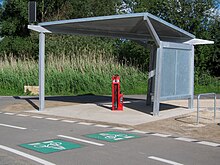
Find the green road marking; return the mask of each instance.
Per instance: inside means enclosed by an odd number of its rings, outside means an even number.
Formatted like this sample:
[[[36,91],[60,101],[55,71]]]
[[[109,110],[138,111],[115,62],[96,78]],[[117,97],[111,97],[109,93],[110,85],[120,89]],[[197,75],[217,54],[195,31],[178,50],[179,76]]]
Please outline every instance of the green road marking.
[[[56,152],[67,150],[76,149],[76,148],[80,148],[83,146],[78,144],[77,144],[61,140],[57,139],[53,140],[45,141],[43,141],[31,143],[21,144],[19,146],[32,150],[42,153],[46,154]]]
[[[132,139],[141,137],[133,134],[131,134],[118,132],[114,132],[110,131],[111,132],[103,132],[95,134],[89,134],[84,136],[86,137],[96,139],[104,141],[112,142],[116,142],[119,141]]]

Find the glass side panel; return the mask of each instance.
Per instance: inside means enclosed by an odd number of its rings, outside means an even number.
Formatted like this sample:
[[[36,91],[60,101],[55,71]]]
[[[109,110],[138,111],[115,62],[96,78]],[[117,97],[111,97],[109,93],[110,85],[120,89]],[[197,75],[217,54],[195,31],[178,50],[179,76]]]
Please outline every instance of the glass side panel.
[[[176,50],[174,49],[169,49],[165,48],[167,49],[163,49],[162,62],[161,79],[161,97],[166,96],[170,96],[175,95],[175,77],[176,59]]]
[[[176,94],[178,95],[189,94],[190,90],[190,62],[190,57],[191,51],[189,50],[177,50],[177,63],[176,80]]]
[[[191,73],[189,72],[193,71],[193,69],[191,65],[192,55],[192,50],[180,48],[169,48],[165,47],[167,48],[163,48],[161,59],[161,84],[160,97],[166,100],[170,98],[175,99],[176,96],[176,98],[183,97],[191,95],[190,92],[191,84],[190,86],[191,80]]]

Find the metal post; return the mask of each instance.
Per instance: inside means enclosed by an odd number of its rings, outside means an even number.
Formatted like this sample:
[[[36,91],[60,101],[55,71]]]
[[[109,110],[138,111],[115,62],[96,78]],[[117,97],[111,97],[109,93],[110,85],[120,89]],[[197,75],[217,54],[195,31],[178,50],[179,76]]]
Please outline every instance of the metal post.
[[[154,99],[153,110],[153,114],[154,116],[159,115],[160,96],[160,89],[161,81],[160,83],[161,71],[161,61],[162,53],[161,42],[159,37],[152,24],[150,20],[147,16],[144,16],[145,24],[153,39],[157,47],[156,64],[155,78],[154,91],[154,96],[153,101]]]
[[[151,45],[150,50],[150,58],[149,65],[148,80],[148,89],[147,96],[146,105],[151,105],[152,101],[152,97],[151,95],[152,91],[152,87],[153,77],[155,76],[155,72],[154,74],[155,71],[154,68],[155,64],[154,66],[155,52],[156,52],[155,45]]]
[[[199,124],[199,102],[200,94],[197,99],[197,124]]]
[[[191,63],[190,70],[191,68],[190,77],[190,90],[191,96],[188,100],[188,109],[193,109],[193,105],[194,93],[194,46],[192,46],[192,51],[191,49],[192,53],[191,59]]]
[[[214,123],[216,119],[216,94],[214,94]]]
[[[41,32],[39,35],[39,111],[40,111],[44,110],[45,104],[45,72],[44,74],[45,66],[45,34]]]
[[[199,100],[201,96],[214,95],[214,123],[216,119],[216,94],[214,93],[205,93],[203,94],[199,94],[197,98],[197,124],[199,124],[199,109],[200,105],[199,104]]]
[[[193,97],[190,97],[188,100],[188,109],[193,109]]]
[[[155,83],[154,86],[154,94],[153,101],[154,99],[153,110],[153,114],[154,116],[159,115],[160,98],[160,92],[161,86],[160,88],[161,82],[160,83],[161,79],[161,68],[162,48],[157,48],[156,64],[155,82],[153,83]]]

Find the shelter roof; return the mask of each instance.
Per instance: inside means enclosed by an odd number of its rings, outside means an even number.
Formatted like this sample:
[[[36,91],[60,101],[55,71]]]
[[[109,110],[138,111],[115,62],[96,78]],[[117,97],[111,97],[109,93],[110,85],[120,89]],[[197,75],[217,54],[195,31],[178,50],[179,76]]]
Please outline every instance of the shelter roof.
[[[41,32],[53,33],[66,34],[75,34],[97,36],[101,36],[119,38],[123,38],[142,41],[153,40],[153,36],[149,30],[149,22],[146,21],[146,19],[149,19],[160,40],[163,41],[180,42],[184,42],[195,38],[195,36],[182,29],[167,22],[149,13],[132,13],[134,14],[129,14],[106,16],[84,18],[65,20],[38,23],[40,24],[36,25],[29,25],[29,29]]]

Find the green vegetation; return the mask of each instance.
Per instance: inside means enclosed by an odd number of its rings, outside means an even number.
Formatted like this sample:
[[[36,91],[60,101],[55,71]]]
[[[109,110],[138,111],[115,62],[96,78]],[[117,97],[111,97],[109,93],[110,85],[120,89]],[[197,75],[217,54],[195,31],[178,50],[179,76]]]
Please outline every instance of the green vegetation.
[[[86,94],[90,93],[95,94],[111,94],[111,76],[115,74],[119,74],[121,78],[121,86],[123,94],[146,94],[147,86],[147,74],[134,67],[127,64],[121,65],[109,52],[95,50],[93,51],[85,48],[84,50],[76,50],[72,56],[66,56],[64,53],[59,56],[55,56],[52,54],[48,54],[46,61],[46,69],[45,73],[46,79],[46,86],[45,84],[46,95],[69,95]],[[25,60],[16,59],[13,57],[5,57],[0,59],[0,95],[24,95],[24,85],[32,85],[30,86],[38,85],[38,63],[34,60],[29,59]],[[207,74],[200,75],[196,74],[195,79],[195,93],[213,92],[220,93],[220,81]]]
[[[148,50],[132,41],[117,39],[111,39],[95,37],[88,37],[61,35],[47,35],[46,40],[46,94],[51,95],[71,95],[87,93],[102,94],[110,94],[111,90],[111,76],[114,74],[120,74],[122,81],[122,89],[124,94],[137,94],[146,93],[147,85],[147,72],[149,60],[149,54]],[[81,1],[77,0],[54,0],[52,1],[40,0],[37,3],[37,18],[38,22],[66,19],[118,14],[144,12],[148,12],[157,16],[193,34],[198,38],[216,41],[214,45],[205,45],[195,47],[195,93],[213,92],[220,93],[220,80],[216,77],[220,77],[220,17],[213,11],[219,7],[219,0],[193,0],[195,1],[183,0],[179,1],[173,0],[88,0]],[[28,0],[4,0],[2,7],[0,4],[0,38],[5,37],[0,43],[0,95],[23,95],[23,85],[38,85],[38,34],[27,29],[28,21],[28,10],[27,6]]]
[[[209,93],[213,92],[216,93],[220,93],[220,79],[215,77],[212,77],[209,73],[205,73],[201,74],[196,73],[195,76],[194,87],[195,85],[195,91],[194,89],[195,94],[205,93]]]
[[[52,54],[48,55],[46,62],[46,81],[45,89],[47,95],[71,95],[91,93],[96,94],[111,94],[111,79],[112,75],[117,74],[121,75],[121,82],[122,92],[125,94],[139,94],[146,93],[147,85],[147,76],[146,74],[131,66],[119,64],[111,55],[103,51],[93,51],[85,49],[84,50],[76,51],[76,53],[68,57],[64,55],[64,54],[58,57],[53,56]],[[23,95],[24,88],[23,90],[24,85],[38,85],[38,63],[33,60],[20,61],[12,57],[8,58],[1,59],[0,68],[0,82],[1,86],[0,91],[1,95],[15,95],[19,94]]]

